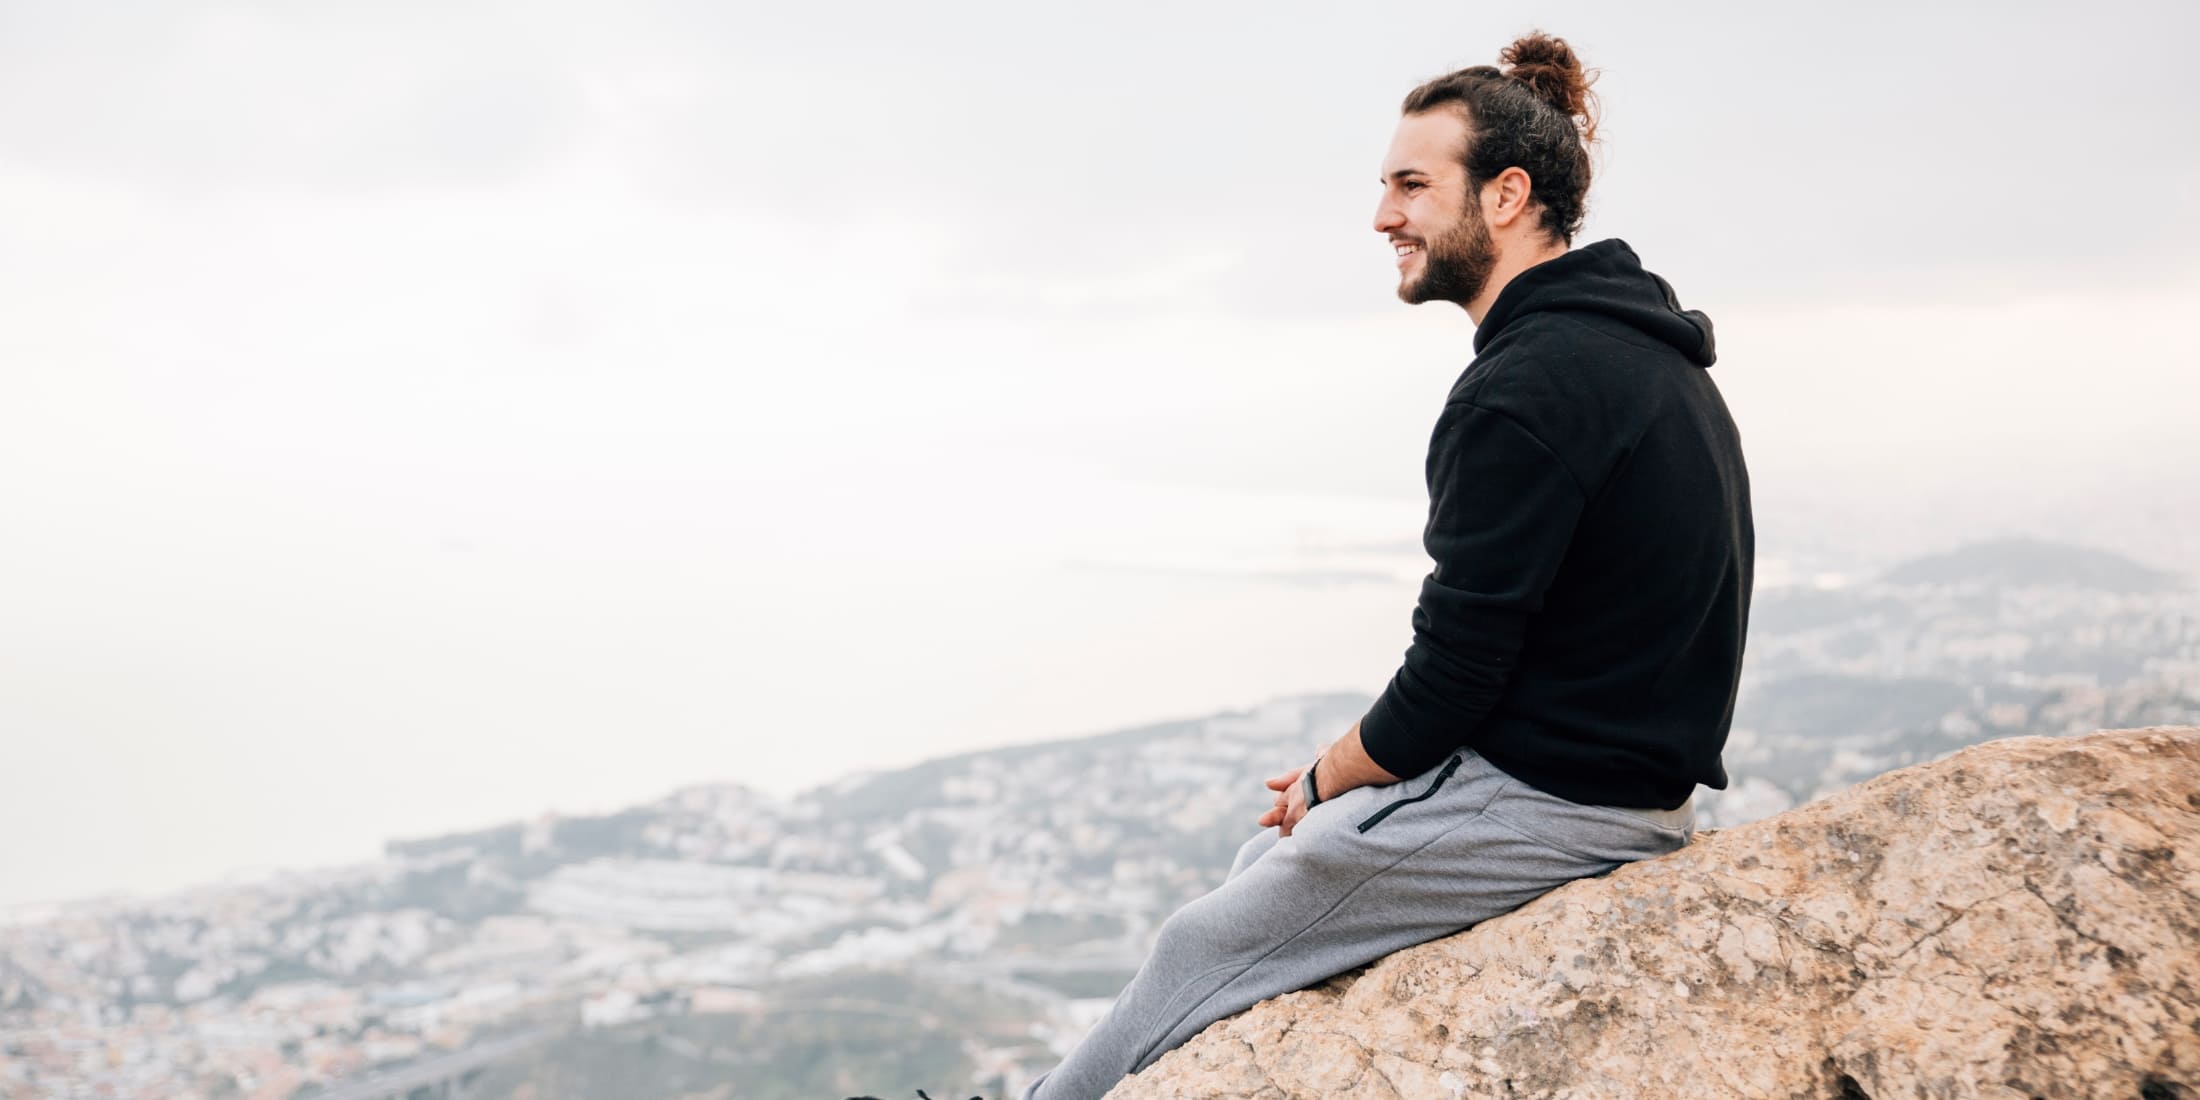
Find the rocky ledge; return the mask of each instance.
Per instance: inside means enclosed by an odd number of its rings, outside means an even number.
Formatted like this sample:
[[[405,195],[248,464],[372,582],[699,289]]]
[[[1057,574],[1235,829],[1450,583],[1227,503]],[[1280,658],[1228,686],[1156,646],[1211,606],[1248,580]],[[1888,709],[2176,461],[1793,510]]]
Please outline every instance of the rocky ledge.
[[[1699,836],[1686,850],[1562,887],[1520,910],[1222,1020],[1108,1094],[1114,1100],[1208,1097],[1462,1098],[1466,1097],[1681,1098],[2200,1098],[2200,728],[2160,728],[1992,742],[1889,774],[1767,821]]]

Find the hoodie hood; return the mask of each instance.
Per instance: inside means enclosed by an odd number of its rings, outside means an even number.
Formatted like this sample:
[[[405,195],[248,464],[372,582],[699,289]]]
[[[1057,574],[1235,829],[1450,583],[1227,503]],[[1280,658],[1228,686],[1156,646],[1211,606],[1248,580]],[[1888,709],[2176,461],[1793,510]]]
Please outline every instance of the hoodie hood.
[[[1534,266],[1519,274],[1502,290],[1475,333],[1473,345],[1477,354],[1508,325],[1533,312],[1552,311],[1596,313],[1622,322],[1645,335],[1677,349],[1699,367],[1709,368],[1716,359],[1711,321],[1701,310],[1682,310],[1668,282],[1643,268],[1633,249],[1617,238],[1599,241]]]

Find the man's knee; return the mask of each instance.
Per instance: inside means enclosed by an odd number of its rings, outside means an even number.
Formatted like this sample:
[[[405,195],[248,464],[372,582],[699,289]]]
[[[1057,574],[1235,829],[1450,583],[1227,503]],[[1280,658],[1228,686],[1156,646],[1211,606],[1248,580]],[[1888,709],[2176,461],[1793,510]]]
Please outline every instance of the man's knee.
[[[1240,847],[1224,880],[1233,879],[1274,846],[1280,836],[1277,828],[1271,827],[1258,832]]]
[[[1158,929],[1154,952],[1169,967],[1192,965],[1217,965],[1249,955],[1259,955],[1271,948],[1273,931],[1259,909],[1261,900],[1238,883],[1227,883],[1181,906],[1168,917]]]

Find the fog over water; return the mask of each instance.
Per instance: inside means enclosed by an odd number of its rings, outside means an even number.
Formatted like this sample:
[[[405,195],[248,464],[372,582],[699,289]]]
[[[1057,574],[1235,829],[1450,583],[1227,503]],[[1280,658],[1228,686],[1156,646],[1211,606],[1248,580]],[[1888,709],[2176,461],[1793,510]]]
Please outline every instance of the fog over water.
[[[366,858],[387,838],[632,802],[693,782],[738,782],[777,792],[955,751],[1199,714],[1305,691],[1379,691],[1410,638],[1428,431],[1473,335],[1459,310],[1399,305],[1390,251],[1371,229],[1377,167],[1405,90],[1538,26],[1569,38],[1601,77],[1607,124],[1585,241],[1618,235],[1717,323],[1720,381],[1755,477],[1764,582],[1858,573],[1978,537],[2025,532],[2117,550],[2159,567],[2200,574],[2200,341],[2189,320],[2200,295],[2200,86],[2185,58],[2200,18],[2184,3],[1844,8],[1839,16],[1558,4],[1377,19],[1319,7],[1119,5],[1073,18],[1012,5],[782,9],[676,3],[307,8],[204,2],[121,8],[0,2],[0,789],[0,903],[185,885],[237,868]]]

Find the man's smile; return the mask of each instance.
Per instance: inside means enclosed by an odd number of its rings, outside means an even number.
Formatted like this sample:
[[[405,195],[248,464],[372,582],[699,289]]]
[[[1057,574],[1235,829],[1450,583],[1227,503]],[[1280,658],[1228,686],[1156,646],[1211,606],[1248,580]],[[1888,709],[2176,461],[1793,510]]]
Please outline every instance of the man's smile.
[[[1402,241],[1393,241],[1397,259],[1397,265],[1402,268],[1412,256],[1419,254],[1422,250],[1422,246],[1418,242]]]

